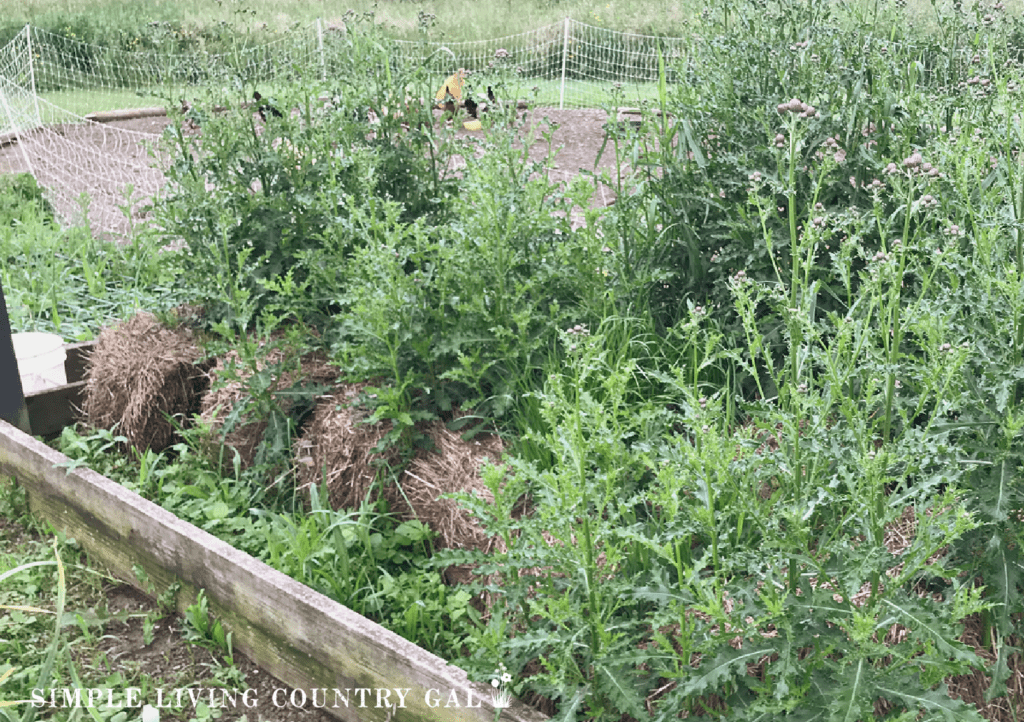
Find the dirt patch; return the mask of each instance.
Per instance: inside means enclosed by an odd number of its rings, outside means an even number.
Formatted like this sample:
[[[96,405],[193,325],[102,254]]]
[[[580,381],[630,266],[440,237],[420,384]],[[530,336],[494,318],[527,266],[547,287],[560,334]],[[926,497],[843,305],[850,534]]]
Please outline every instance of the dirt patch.
[[[106,614],[113,618],[104,628],[105,633],[97,646],[106,674],[120,672],[130,679],[141,673],[147,675],[163,690],[168,708],[161,708],[161,719],[188,720],[196,715],[186,691],[183,695],[182,706],[178,707],[174,692],[195,680],[211,679],[209,683],[200,682],[197,692],[202,692],[202,700],[209,704],[211,690],[220,713],[219,722],[233,722],[244,716],[251,722],[330,722],[333,718],[307,703],[303,706],[293,706],[289,703],[274,705],[275,694],[278,701],[289,700],[292,690],[239,652],[234,653],[234,666],[242,673],[253,707],[246,707],[241,693],[235,695],[235,705],[220,693],[212,673],[223,665],[223,661],[207,649],[190,644],[184,640],[180,631],[183,621],[176,615],[160,617],[156,604],[130,585],[110,585],[106,590]],[[147,633],[144,620],[147,615],[157,619]],[[152,704],[156,701],[151,693],[145,701]]]

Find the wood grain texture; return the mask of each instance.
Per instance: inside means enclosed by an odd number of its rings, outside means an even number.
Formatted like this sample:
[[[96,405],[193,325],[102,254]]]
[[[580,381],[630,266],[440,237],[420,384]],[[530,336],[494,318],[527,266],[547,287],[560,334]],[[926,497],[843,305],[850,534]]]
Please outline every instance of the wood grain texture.
[[[338,704],[324,708],[335,717],[353,722],[435,720],[454,722],[493,722],[496,718],[488,685],[469,682],[464,672],[391,632],[232,547],[89,469],[68,470],[68,458],[6,423],[0,421],[0,473],[13,477],[27,492],[31,512],[79,541],[83,548],[115,574],[147,594],[158,594],[175,582],[182,584],[176,600],[179,612],[194,601],[199,590],[205,588],[211,610],[233,634],[236,647],[284,683],[310,694],[312,689],[328,690],[328,699],[335,700],[334,690],[369,689],[359,707],[359,692],[349,693],[349,705]],[[510,722],[540,722],[548,718],[517,701],[498,718]],[[392,690],[390,701],[397,702],[402,689],[405,706],[392,711],[377,705],[376,690]],[[147,590],[131,571],[138,564],[154,584]]]

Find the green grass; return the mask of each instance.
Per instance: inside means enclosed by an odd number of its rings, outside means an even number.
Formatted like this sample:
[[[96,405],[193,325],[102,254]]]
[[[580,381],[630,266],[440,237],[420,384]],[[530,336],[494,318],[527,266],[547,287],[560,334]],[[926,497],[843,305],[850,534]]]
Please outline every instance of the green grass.
[[[421,13],[433,15],[436,22],[431,32],[434,39],[453,41],[485,39],[514,35],[561,22],[566,17],[597,26],[631,33],[677,36],[702,28],[699,17],[702,3],[666,3],[655,0],[529,0],[477,2],[450,0],[376,3],[369,0],[324,0],[315,4],[300,0],[254,0],[250,2],[207,0],[157,0],[153,2],[108,0],[27,0],[5,9],[8,23],[49,23],[65,18],[87,18],[97,26],[133,28],[157,20],[177,22],[193,27],[207,27],[226,22],[242,30],[285,32],[297,23],[304,26],[319,18],[326,22],[338,22],[347,11],[374,12],[378,21],[389,34],[401,39],[420,39]],[[935,11],[929,0],[909,0],[906,14],[916,25],[933,22]],[[837,6],[852,15],[872,13],[877,4],[874,0],[836,1]],[[939,0],[936,7],[939,12],[948,12],[953,0]],[[1021,13],[1021,9],[1006,3],[1010,12]]]
[[[40,98],[60,108],[76,115],[83,116],[95,112],[120,109],[148,107],[160,107],[166,104],[156,91],[152,94],[122,90],[68,90],[64,91],[47,92],[40,94]]]

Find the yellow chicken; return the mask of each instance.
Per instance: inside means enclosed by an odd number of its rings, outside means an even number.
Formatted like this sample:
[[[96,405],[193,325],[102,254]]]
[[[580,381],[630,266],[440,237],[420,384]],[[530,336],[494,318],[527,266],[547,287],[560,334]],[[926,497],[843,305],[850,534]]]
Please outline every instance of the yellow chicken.
[[[463,89],[466,77],[466,72],[464,68],[460,68],[455,73],[448,77],[436,94],[435,99],[438,107],[443,106],[445,110],[453,115],[462,99]]]

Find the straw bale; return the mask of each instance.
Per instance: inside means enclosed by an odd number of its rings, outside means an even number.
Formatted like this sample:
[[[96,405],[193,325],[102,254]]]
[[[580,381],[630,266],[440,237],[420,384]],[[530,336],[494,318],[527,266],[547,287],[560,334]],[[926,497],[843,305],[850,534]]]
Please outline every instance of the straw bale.
[[[141,313],[117,327],[103,330],[89,360],[83,412],[88,424],[94,427],[108,429],[115,426],[135,449],[163,450],[175,440],[175,431],[167,415],[182,423],[198,412],[200,398],[208,384],[206,372],[211,364],[198,361],[203,356],[189,329],[182,327],[172,329],[164,327],[153,314]]]
[[[440,420],[419,427],[433,442],[433,449],[418,451],[399,477],[399,484],[374,485],[381,463],[393,468],[400,463],[398,450],[374,451],[391,427],[389,420],[375,425],[364,424],[369,412],[355,405],[359,393],[367,384],[352,384],[321,400],[310,423],[295,447],[299,488],[326,482],[332,508],[357,508],[363,501],[376,502],[383,496],[393,514],[400,520],[419,519],[438,535],[438,547],[492,551],[495,541],[489,539],[480,525],[455,499],[440,498],[447,493],[467,491],[493,503],[493,497],[480,477],[480,466],[485,459],[498,463],[503,446],[497,436],[485,434],[467,442]],[[465,581],[472,575],[468,566],[449,569],[445,576],[451,581]]]
[[[454,499],[440,497],[445,494],[457,492],[468,492],[492,504],[493,496],[480,476],[480,466],[485,461],[499,463],[503,448],[500,438],[494,435],[482,435],[469,441],[463,440],[459,434],[450,430],[443,421],[434,421],[426,427],[425,432],[433,443],[434,450],[422,450],[416,454],[403,474],[401,482],[409,514],[423,521],[438,533],[441,547],[491,551],[493,545],[475,519]]]
[[[410,462],[401,477],[401,496],[391,504],[405,518],[417,518],[427,524],[438,536],[438,547],[475,550],[489,553],[502,546],[495,537],[489,537],[474,516],[456,500],[442,496],[457,492],[468,492],[490,504],[494,502],[493,495],[481,479],[480,468],[484,461],[499,462],[504,447],[497,435],[482,434],[468,441],[449,429],[443,421],[434,421],[423,429],[433,443],[433,450],[420,450]],[[444,575],[450,584],[464,583],[475,579],[473,565],[456,565],[445,570]]]
[[[201,420],[215,430],[222,430],[225,420],[238,404],[246,403],[251,397],[246,388],[246,384],[253,374],[251,369],[240,365],[239,353],[230,350],[224,357],[220,358],[210,372],[211,390],[203,397],[200,412]],[[254,462],[268,424],[266,418],[257,418],[255,409],[243,409],[240,418],[223,437],[223,443],[238,452],[242,468],[250,468]],[[301,357],[293,367],[288,367],[275,376],[271,387],[274,392],[284,390],[304,381],[315,383],[333,383],[338,375],[337,369],[330,366],[322,353],[311,353]],[[256,361],[257,371],[262,371],[269,366],[277,366],[286,362],[286,353],[277,347],[268,350],[264,356]],[[282,411],[287,414],[291,407],[291,401],[287,397],[279,400]]]
[[[1007,660],[1010,675],[1006,683],[1006,695],[985,703],[985,693],[991,683],[991,677],[982,670],[975,670],[971,673],[948,678],[947,683],[950,696],[977,706],[980,715],[986,719],[998,722],[1017,722],[1024,707],[1024,659],[1019,651],[1014,651]],[[965,626],[960,641],[970,646],[987,665],[993,664],[997,658],[995,640],[987,647],[982,645],[983,635],[983,623],[980,615],[973,615],[964,620]],[[1021,649],[1022,639],[1010,636],[1003,640],[1007,646]],[[1020,629],[1021,618],[1018,618],[1016,627]]]
[[[345,384],[332,394],[322,397],[318,402],[311,421],[295,444],[296,470],[297,484],[300,489],[326,482],[331,508],[359,508],[363,501],[377,501],[370,497],[379,464],[394,466],[399,460],[397,450],[392,448],[381,453],[375,452],[375,448],[392,427],[389,421],[373,425],[362,423],[370,414],[356,405],[359,394],[368,384]]]

